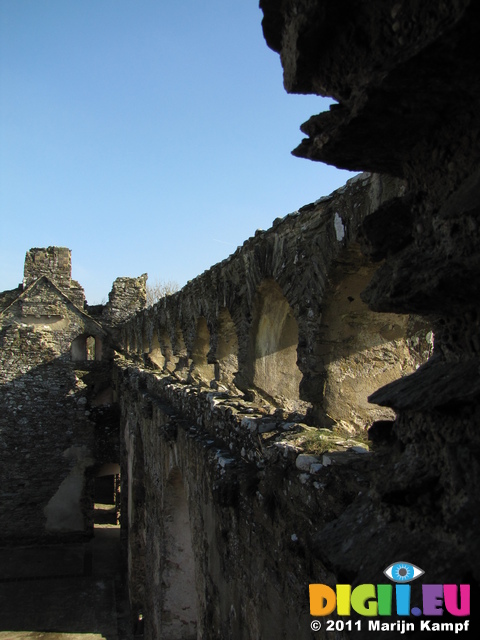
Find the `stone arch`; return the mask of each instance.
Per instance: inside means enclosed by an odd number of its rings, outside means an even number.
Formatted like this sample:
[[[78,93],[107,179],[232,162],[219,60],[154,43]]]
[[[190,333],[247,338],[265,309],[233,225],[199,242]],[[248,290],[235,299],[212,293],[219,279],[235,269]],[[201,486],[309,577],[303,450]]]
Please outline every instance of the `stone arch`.
[[[173,353],[172,341],[171,340],[167,330],[165,328],[161,328],[158,333],[159,340],[164,358],[165,364],[164,366],[167,371],[171,372],[175,370],[175,359]]]
[[[192,381],[208,383],[214,378],[214,365],[208,363],[208,357],[210,350],[210,333],[205,316],[198,317],[196,325],[195,337],[192,350],[192,356],[191,377]]]
[[[155,330],[153,333],[148,355],[150,362],[156,369],[163,370],[165,366],[166,360],[163,353],[159,338]]]
[[[148,345],[148,340],[145,332],[145,337],[144,334],[144,325],[142,316],[137,316],[135,319],[134,324],[135,342],[136,346],[135,351],[137,355],[141,355],[144,351],[144,336]]]
[[[189,366],[189,361],[182,329],[178,323],[175,329],[173,345],[173,351],[175,363],[175,373],[180,377],[186,380],[188,376]]]
[[[272,279],[266,279],[258,287],[253,303],[253,314],[247,367],[251,384],[275,404],[290,410],[305,410],[307,405],[300,400],[299,390],[302,374],[297,365],[298,325],[292,309],[277,282]]]
[[[197,640],[197,622],[198,618],[195,570],[195,560],[192,543],[192,537],[187,496],[180,471],[176,466],[170,473],[164,492],[163,509],[164,539],[161,568],[162,599],[161,618],[161,631],[160,636],[174,640]]]
[[[372,312],[361,298],[361,293],[369,283],[378,266],[363,255],[358,246],[354,245],[344,251],[329,274],[329,285],[323,300],[322,315],[314,351],[319,360],[317,367],[324,370],[320,376],[324,380],[318,385],[322,396],[314,401],[315,411],[321,422],[345,423],[351,427],[363,429],[376,420],[391,420],[395,416],[391,409],[369,404],[368,397],[380,387],[413,371],[428,357],[429,347],[427,337],[429,329],[424,321],[407,315]]]
[[[126,336],[126,348],[128,353],[132,354],[136,352],[137,345],[136,336],[135,330],[133,325],[129,325],[127,329]]]
[[[142,324],[139,330],[141,337],[141,349],[143,353],[149,353],[150,349],[150,337],[151,333],[144,317]]]
[[[84,333],[73,340],[70,347],[71,359],[74,361],[100,361],[102,358],[102,341],[100,337],[92,334]]]
[[[228,386],[233,385],[235,377],[238,371],[238,338],[235,326],[230,313],[228,309],[225,307],[219,310],[218,319],[218,332],[216,353],[215,374],[215,379],[219,382]]]

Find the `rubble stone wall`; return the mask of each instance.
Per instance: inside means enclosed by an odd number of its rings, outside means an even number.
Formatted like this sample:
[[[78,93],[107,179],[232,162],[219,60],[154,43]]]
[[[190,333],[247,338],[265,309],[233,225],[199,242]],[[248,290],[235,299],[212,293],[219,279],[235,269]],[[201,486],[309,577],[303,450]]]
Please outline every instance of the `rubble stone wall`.
[[[1,294],[2,415],[0,419],[2,529],[7,537],[22,525],[30,535],[57,530],[65,507],[69,534],[86,532],[83,488],[95,438],[86,376],[112,354],[102,347],[102,360],[71,360],[74,339],[110,335],[118,352],[109,372],[113,405],[119,408],[122,478],[122,523],[127,540],[130,598],[146,638],[191,636],[206,639],[309,638],[308,583],[383,583],[385,567],[401,559],[419,566],[432,584],[471,584],[473,609],[480,579],[479,349],[479,259],[480,5],[470,0],[449,0],[433,3],[410,0],[261,0],[265,40],[281,55],[286,90],[333,96],[339,103],[302,125],[306,137],[294,154],[350,169],[379,172],[358,177],[341,190],[273,223],[271,230],[259,231],[229,258],[143,312],[144,276],[125,298],[129,313],[112,313],[123,294],[122,282],[107,307],[85,314],[47,273],[41,273],[25,288]],[[75,344],[75,354],[89,354],[89,347]],[[366,628],[355,637],[371,637]],[[398,637],[396,629],[381,638]]]
[[[85,312],[83,289],[71,279],[71,258],[69,249],[50,247],[46,249],[31,249],[26,255],[24,284],[17,289],[3,294],[0,316],[0,539],[2,544],[48,542],[88,537],[93,531],[93,483],[96,471],[102,464],[119,462],[118,410],[113,403],[112,378],[112,338],[109,324],[101,324]],[[131,279],[132,290],[136,281]]]
[[[138,314],[123,327],[123,346],[130,353],[142,356],[146,365],[190,383],[241,391],[287,411],[307,412],[310,420],[317,425],[328,426],[340,422],[363,429],[374,421],[393,417],[393,413],[368,404],[367,397],[381,386],[411,371],[428,356],[428,328],[411,317],[392,314],[373,314],[359,296],[379,266],[360,252],[359,227],[365,218],[379,209],[383,202],[404,192],[401,181],[362,174],[331,195],[275,222],[269,231],[259,231],[231,256],[188,283],[180,292],[164,298],[153,307]],[[343,401],[336,401],[340,392]]]
[[[141,615],[146,639],[181,638],[264,640],[283,638],[311,639],[308,584],[317,581],[334,584],[335,577],[318,558],[314,535],[341,514],[360,492],[368,490],[368,454],[362,442],[344,434],[342,447],[337,433],[282,419],[239,397],[173,380],[168,376],[141,369],[135,363],[118,356],[115,365],[115,390],[121,406],[123,501],[123,525],[128,532],[129,588],[134,614]],[[328,454],[302,454],[304,442],[313,433]],[[174,500],[171,496],[173,481],[178,484]]]
[[[284,81],[287,91],[333,96],[338,102],[327,112],[314,115],[301,127],[306,136],[293,154],[351,169],[376,171],[405,179],[405,194],[387,203],[363,223],[364,249],[381,263],[361,297],[373,311],[422,315],[432,326],[435,345],[433,355],[424,366],[373,394],[370,401],[396,410],[397,418],[392,433],[385,432],[385,468],[371,493],[346,512],[319,539],[323,557],[338,574],[357,575],[362,567],[388,563],[392,555],[419,563],[431,582],[453,581],[452,575],[478,589],[480,577],[479,512],[479,438],[478,425],[479,379],[479,251],[480,82],[477,63],[480,52],[480,5],[472,0],[455,0],[435,3],[392,0],[360,3],[353,0],[262,1],[264,34],[270,47],[279,53],[284,70]],[[353,543],[346,552],[343,541],[351,536]]]
[[[121,406],[123,499],[124,526],[127,534],[131,598],[135,611],[143,617],[146,638],[176,637],[176,626],[198,630],[190,637],[215,638],[311,638],[307,585],[324,581],[334,584],[334,576],[316,541],[373,483],[381,463],[369,450],[366,431],[372,424],[392,427],[395,413],[369,404],[367,397],[382,385],[413,372],[431,355],[432,335],[428,324],[414,316],[372,313],[359,296],[379,265],[360,251],[362,221],[380,210],[386,201],[403,196],[403,182],[364,173],[333,194],[275,222],[270,230],[258,232],[232,255],[151,308],[140,312],[122,327],[122,352],[114,362],[115,393]],[[179,495],[186,494],[192,549],[173,563],[190,574],[180,580],[197,587],[190,609],[176,608],[172,590],[178,575],[170,574],[169,523],[175,520],[167,494],[172,475],[177,478]]]

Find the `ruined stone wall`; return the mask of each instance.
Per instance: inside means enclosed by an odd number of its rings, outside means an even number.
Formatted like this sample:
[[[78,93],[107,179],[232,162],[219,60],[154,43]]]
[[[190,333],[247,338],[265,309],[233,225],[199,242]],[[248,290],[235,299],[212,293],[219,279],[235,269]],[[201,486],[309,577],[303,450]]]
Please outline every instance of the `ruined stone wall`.
[[[26,256],[24,286],[3,295],[0,316],[0,538],[1,544],[45,541],[68,540],[91,535],[93,524],[93,484],[96,471],[104,464],[119,461],[118,409],[114,406],[111,377],[112,353],[112,339],[108,325],[103,326],[83,311],[84,302],[83,289],[79,299],[79,285],[71,280],[71,258],[69,249],[50,247],[46,249],[31,249]]]
[[[382,462],[368,451],[367,427],[393,421],[395,413],[368,404],[367,397],[381,385],[411,373],[430,356],[432,336],[428,324],[415,317],[372,313],[359,296],[379,266],[360,251],[362,220],[380,211],[385,201],[403,196],[403,182],[363,174],[336,192],[276,222],[270,230],[258,232],[228,258],[122,326],[123,354],[115,359],[115,392],[121,405],[123,526],[127,529],[130,595],[135,612],[143,617],[146,638],[276,638],[281,637],[310,638],[308,584],[315,582],[336,582],[327,558],[319,550],[317,541],[375,481]],[[177,581],[195,586],[190,609],[177,606]],[[191,550],[177,540],[176,517],[191,534]],[[176,516],[171,504],[185,496],[184,516]],[[175,635],[182,624],[192,632]],[[174,486],[177,498],[169,498]]]
[[[346,574],[364,582],[370,579],[368,567],[379,564],[386,566],[393,557],[407,558],[424,569],[430,582],[450,581],[453,575],[477,588],[480,579],[479,510],[479,462],[480,442],[478,432],[479,373],[479,197],[480,135],[479,100],[480,8],[478,3],[465,0],[438,3],[376,0],[368,3],[307,0],[303,2],[262,0],[264,33],[269,46],[280,53],[287,91],[333,96],[338,102],[328,112],[313,116],[301,128],[307,136],[294,151],[296,155],[350,169],[373,170],[405,179],[406,193],[384,205],[363,224],[364,249],[373,257],[383,261],[362,296],[373,311],[422,315],[431,324],[435,338],[434,356],[419,370],[372,394],[371,401],[396,410],[395,428],[378,433],[389,444],[384,451],[384,468],[370,494],[356,501],[318,541],[322,556],[339,575]],[[344,539],[353,540],[345,552]]]
[[[138,278],[122,277],[116,278],[112,287],[107,304],[102,307],[101,311],[101,315],[103,323],[111,327],[115,327],[126,322],[137,313],[144,309],[146,298],[146,288],[147,274],[144,274]]]
[[[478,3],[462,0],[432,3],[409,0],[303,0],[262,0],[265,39],[281,55],[287,90],[332,95],[339,103],[302,126],[307,138],[294,153],[347,168],[381,172],[382,176],[361,176],[340,191],[274,223],[271,230],[258,232],[231,256],[149,310],[137,314],[121,327],[121,351],[114,368],[115,398],[121,410],[123,524],[128,538],[129,583],[132,604],[145,625],[145,637],[259,638],[309,638],[308,583],[349,584],[384,582],[383,570],[394,561],[406,560],[423,569],[430,583],[471,583],[473,595],[480,579],[478,402],[479,396],[478,284],[479,112],[480,9]],[[91,440],[81,389],[64,360],[73,343],[54,330],[69,315],[56,309],[47,275],[30,285],[44,288],[38,300],[8,292],[2,296],[3,419],[2,434],[6,464],[1,468],[5,532],[37,500],[36,522],[65,479],[75,475],[76,461],[62,456],[73,444],[61,430],[75,418],[74,444],[79,424]],[[41,461],[52,459],[58,479],[36,498],[25,461],[38,441]],[[48,446],[56,453],[50,457],[32,425],[43,425],[44,410],[36,415],[25,400],[47,397],[51,386],[57,406]],[[47,306],[40,323],[23,321],[40,301]],[[40,489],[46,480],[39,463],[33,470]],[[60,398],[61,376],[74,397]],[[53,365],[66,366],[60,377]],[[18,345],[28,345],[29,358]],[[381,638],[399,637],[395,630]]]
[[[126,325],[122,342],[130,362],[121,364],[123,394],[130,393],[127,443],[125,464],[134,502],[135,469],[150,492],[143,497],[157,515],[152,522],[147,511],[132,517],[131,570],[133,599],[146,611],[147,637],[153,638],[162,624],[162,590],[147,563],[164,556],[150,544],[147,531],[167,539],[161,524],[170,507],[161,497],[169,480],[149,464],[147,446],[158,447],[158,430],[169,443],[169,453],[156,448],[164,474],[186,455],[185,429],[176,425],[178,417],[190,424],[188,443],[205,437],[217,451],[219,469],[249,468],[255,493],[240,482],[240,515],[216,538],[217,560],[205,561],[204,531],[223,527],[232,492],[228,481],[227,499],[205,489],[221,487],[206,465],[208,482],[200,489],[203,478],[188,476],[196,461],[178,464],[190,501],[196,574],[221,586],[212,601],[197,599],[199,637],[241,637],[241,624],[227,623],[221,592],[231,573],[225,568],[217,575],[214,564],[234,547],[239,550],[238,563],[247,568],[231,580],[249,594],[253,584],[258,602],[240,620],[248,628],[245,637],[269,637],[266,622],[275,606],[267,585],[284,586],[282,605],[297,627],[294,632],[279,618],[274,637],[302,637],[305,621],[294,612],[306,605],[309,581],[354,584],[383,582],[383,569],[400,558],[421,566],[431,583],[469,583],[478,594],[480,551],[478,539],[479,452],[478,257],[479,78],[480,8],[469,0],[435,3],[401,1],[307,0],[303,2],[262,0],[264,33],[269,45],[281,54],[286,90],[334,96],[338,102],[329,112],[314,116],[301,128],[307,136],[294,154],[350,169],[380,172],[384,177],[355,185],[362,193],[346,214],[337,198],[319,202],[259,233],[228,259]],[[287,573],[276,567],[259,586],[268,538],[271,552],[278,543]],[[243,522],[267,523],[270,510],[277,514],[248,550],[241,546],[248,534]],[[294,547],[281,547],[280,539],[286,540],[296,521],[291,544],[304,540],[301,560],[293,570]],[[386,174],[403,180],[372,205],[375,184],[389,184]],[[365,454],[359,435],[371,422],[371,453]],[[216,514],[197,531],[204,505],[214,503]],[[216,606],[221,610],[213,625],[205,626],[203,614]],[[251,574],[246,551],[259,560]],[[392,413],[366,407],[368,400]],[[393,381],[382,380],[385,365]],[[197,582],[198,594],[211,591]],[[147,565],[133,566],[145,554]],[[285,584],[293,584],[291,595],[286,595]],[[134,433],[143,443],[136,450]],[[398,637],[395,630],[381,637]]]
[[[381,386],[411,371],[426,357],[428,329],[413,318],[391,314],[373,315],[359,297],[378,266],[360,252],[358,230],[363,219],[378,209],[384,201],[404,192],[402,182],[377,176],[361,175],[333,194],[282,219],[277,219],[268,231],[259,231],[232,255],[189,283],[178,293],[168,296],[124,326],[122,343],[129,353],[143,356],[148,365],[191,383],[241,391],[287,411],[307,412],[309,421],[325,426],[343,422],[353,428],[363,429],[377,419],[392,417],[392,413],[368,405],[367,396]],[[336,401],[340,392],[343,401]]]
[[[17,305],[8,318],[3,317],[1,333],[0,402],[2,407],[0,426],[2,452],[1,479],[1,518],[2,540],[39,539],[42,535],[86,532],[92,524],[85,520],[86,512],[82,504],[85,499],[85,469],[93,463],[94,427],[89,415],[86,393],[89,377],[96,366],[95,362],[82,362],[82,370],[71,360],[71,343],[86,332],[85,319],[60,302],[54,290],[49,301],[47,287],[42,287],[39,301],[30,296],[28,304]],[[89,326],[89,333],[103,338],[102,328]]]
[[[216,639],[273,640],[279,638],[311,639],[307,584],[316,581],[332,582],[334,577],[317,558],[313,537],[350,505],[360,491],[368,489],[367,460],[370,456],[360,442],[346,436],[339,447],[338,435],[264,413],[254,403],[217,391],[191,386],[139,368],[133,363],[117,357],[115,373],[115,390],[121,405],[123,501],[123,526],[128,529],[129,584],[132,606],[137,617],[141,615],[146,639]],[[325,451],[335,451],[326,455],[301,455],[302,443],[312,432],[321,439]]]
[[[27,288],[38,279],[42,277],[46,277],[52,282],[79,308],[83,310],[85,303],[85,296],[84,291],[80,284],[72,279],[71,274],[72,270],[71,257],[71,252],[68,248],[51,246],[47,248],[33,248],[26,252],[24,267],[23,289]]]

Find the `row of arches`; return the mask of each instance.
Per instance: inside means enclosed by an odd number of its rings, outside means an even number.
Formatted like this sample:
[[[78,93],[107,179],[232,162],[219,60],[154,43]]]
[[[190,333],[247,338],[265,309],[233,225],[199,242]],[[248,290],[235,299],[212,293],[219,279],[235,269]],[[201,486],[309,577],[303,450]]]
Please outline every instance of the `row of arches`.
[[[275,405],[294,410],[307,407],[301,402],[299,388],[302,374],[297,364],[298,324],[293,311],[277,282],[272,279],[267,279],[262,282],[253,301],[251,328],[244,343],[240,344],[239,335],[246,333],[237,327],[228,308],[223,307],[218,310],[214,327],[210,326],[206,316],[200,315],[196,320],[194,334],[190,349],[187,348],[182,328],[177,323],[171,332],[165,327],[156,330],[143,326],[141,332],[133,332],[128,338],[128,350],[143,356],[149,366],[158,370],[173,373],[178,377],[190,383],[211,387],[223,387],[230,391],[239,389],[243,391],[252,390]]]
[[[429,355],[424,348],[428,327],[416,324],[407,316],[374,313],[362,302],[360,294],[370,280],[376,267],[363,258],[358,250],[350,250],[332,269],[317,312],[312,312],[313,302],[309,299],[310,309],[307,313],[297,301],[290,304],[280,284],[272,278],[265,278],[259,283],[249,306],[222,307],[215,313],[199,313],[193,322],[185,323],[177,312],[175,324],[170,320],[175,314],[163,314],[169,320],[160,325],[157,316],[144,314],[128,326],[125,341],[128,351],[143,357],[149,367],[171,374],[188,383],[252,394],[288,411],[307,413],[313,422],[327,426],[340,421],[363,429],[374,421],[392,418],[394,414],[389,410],[368,404],[368,396],[380,387],[414,370]]]

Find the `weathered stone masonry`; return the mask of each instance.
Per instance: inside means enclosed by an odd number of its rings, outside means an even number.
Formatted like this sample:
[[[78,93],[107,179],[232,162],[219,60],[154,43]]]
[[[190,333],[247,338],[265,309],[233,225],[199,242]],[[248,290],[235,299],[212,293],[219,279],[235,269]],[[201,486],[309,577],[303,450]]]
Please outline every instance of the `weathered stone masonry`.
[[[478,431],[479,367],[479,201],[480,131],[479,104],[480,4],[469,0],[437,2],[391,1],[289,1],[261,0],[264,32],[268,45],[281,54],[286,91],[331,95],[339,102],[328,112],[313,116],[301,128],[308,137],[293,151],[296,155],[346,168],[377,171],[405,179],[405,194],[385,204],[363,227],[369,253],[383,261],[362,297],[374,311],[422,314],[432,326],[435,337],[434,355],[424,367],[372,395],[372,401],[398,411],[388,465],[369,500],[359,501],[317,539],[323,556],[339,574],[357,575],[360,567],[375,567],[393,553],[419,563],[433,582],[464,580],[478,588],[480,562],[479,529],[479,440]],[[374,531],[356,524],[375,516],[376,545],[367,544]],[[353,529],[356,542],[347,549],[343,542]],[[371,577],[371,569],[361,574],[364,581]]]
[[[311,634],[307,584],[315,582],[358,584],[384,582],[383,570],[395,560],[408,560],[423,569],[430,583],[471,583],[473,611],[479,579],[479,454],[478,225],[480,8],[468,0],[438,2],[327,0],[262,0],[265,40],[281,55],[286,90],[334,96],[340,103],[302,126],[308,137],[294,153],[347,168],[383,173],[361,176],[336,193],[275,222],[268,232],[259,232],[232,255],[150,309],[143,310],[145,278],[117,283],[105,308],[82,307],[77,284],[69,281],[67,249],[36,250],[27,260],[24,287],[1,294],[2,385],[1,392],[2,500],[1,527],[3,540],[75,537],[89,533],[92,502],[89,484],[98,466],[115,458],[122,466],[122,525],[125,533],[131,604],[148,638],[263,639],[328,637],[324,630]],[[106,431],[105,424],[120,426],[120,449]],[[368,426],[372,452],[366,454]]]
[[[112,400],[111,365],[113,352],[109,335],[113,323],[99,321],[86,312],[84,294],[79,284],[71,280],[71,252],[65,248],[51,247],[47,249],[33,249],[26,254],[24,282],[18,289],[0,294],[0,406],[0,445],[2,453],[2,464],[0,469],[1,541],[19,543],[81,538],[92,534],[93,523],[93,478],[102,465],[119,461],[118,419]],[[131,290],[137,291],[137,309],[145,304],[145,279],[130,279]],[[104,310],[112,316],[108,304]]]
[[[367,492],[377,467],[366,453],[366,427],[377,421],[393,420],[394,414],[367,404],[367,396],[382,384],[413,371],[431,352],[431,331],[415,317],[371,313],[359,296],[377,266],[359,250],[359,230],[364,219],[379,210],[384,201],[403,193],[402,182],[363,174],[330,196],[276,221],[269,231],[259,232],[225,261],[211,268],[179,291],[132,318],[122,329],[127,358],[117,356],[115,372],[116,393],[121,405],[122,439],[126,446],[122,462],[122,475],[129,478],[129,490],[122,493],[129,516],[129,558],[131,599],[135,609],[144,615],[146,637],[187,638],[179,630],[196,620],[198,638],[311,638],[307,592],[309,582],[334,580],[325,560],[321,561],[313,540],[363,492]],[[170,473],[181,479],[188,500],[195,571],[189,576],[167,576],[171,552],[164,545],[165,499]],[[198,585],[186,619],[170,615],[171,593],[178,581]]]
[[[364,174],[333,194],[276,222],[268,232],[259,232],[231,256],[149,310],[137,311],[144,302],[145,278],[116,281],[108,306],[81,309],[68,299],[68,278],[64,277],[61,292],[55,271],[39,273],[26,288],[3,294],[4,308],[2,315],[5,413],[1,430],[8,452],[15,452],[6,468],[2,517],[5,541],[72,539],[92,532],[92,480],[103,464],[122,461],[122,524],[126,534],[130,593],[133,611],[144,620],[146,637],[267,638],[282,635],[310,638],[307,587],[312,580],[335,580],[312,546],[313,535],[336,518],[370,480],[365,428],[374,421],[392,419],[394,414],[368,405],[366,396],[382,384],[415,369],[430,353],[429,328],[416,320],[391,314],[373,315],[358,296],[376,266],[361,254],[358,241],[361,222],[392,196],[403,192],[403,183]],[[111,322],[116,307],[130,313],[138,311],[127,323]],[[29,251],[42,265],[41,255],[70,253],[62,248]],[[114,436],[120,419],[121,454]],[[25,464],[34,451],[35,465]],[[339,384],[344,401],[337,402]]]
[[[124,326],[124,343],[130,353],[143,354],[146,362],[185,381],[242,390],[252,398],[262,398],[283,409],[308,411],[309,417],[317,424],[329,425],[340,420],[363,427],[375,420],[393,415],[367,404],[367,396],[383,384],[399,377],[423,358],[425,329],[406,316],[371,313],[359,296],[377,268],[376,264],[361,254],[357,236],[362,220],[403,189],[401,182],[364,175],[349,182],[347,187],[274,223],[268,232],[258,232],[231,256],[185,286],[181,292],[163,299],[154,307],[138,315]],[[341,388],[342,402],[335,400]]]

